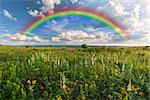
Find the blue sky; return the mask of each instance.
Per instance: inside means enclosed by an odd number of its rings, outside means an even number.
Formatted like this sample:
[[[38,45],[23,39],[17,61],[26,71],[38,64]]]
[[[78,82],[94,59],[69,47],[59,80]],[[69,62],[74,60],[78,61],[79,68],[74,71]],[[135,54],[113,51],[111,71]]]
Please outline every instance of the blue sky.
[[[86,43],[90,45],[110,45],[114,44],[127,45],[150,45],[149,32],[148,28],[150,20],[148,13],[148,9],[149,9],[147,0],[90,0],[1,0],[0,3],[0,44],[9,45],[22,45],[31,44],[29,45],[36,44],[34,45],[51,44],[57,45],[61,44],[66,45],[70,45]],[[72,16],[66,17],[50,20],[43,24],[37,28],[29,35],[23,35],[19,33],[21,29],[23,29],[26,25],[39,16],[50,9],[54,11],[57,9],[65,8],[63,7],[78,7],[87,8],[103,12],[126,27],[129,33],[128,39],[123,40],[109,27],[92,19],[78,16]]]

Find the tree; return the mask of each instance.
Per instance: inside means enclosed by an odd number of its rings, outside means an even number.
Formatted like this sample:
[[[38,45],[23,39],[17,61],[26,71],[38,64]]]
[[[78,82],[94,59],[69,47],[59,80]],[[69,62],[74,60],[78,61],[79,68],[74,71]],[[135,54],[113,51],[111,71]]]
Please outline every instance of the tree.
[[[83,48],[87,48],[87,43],[86,45],[85,43],[80,46]]]

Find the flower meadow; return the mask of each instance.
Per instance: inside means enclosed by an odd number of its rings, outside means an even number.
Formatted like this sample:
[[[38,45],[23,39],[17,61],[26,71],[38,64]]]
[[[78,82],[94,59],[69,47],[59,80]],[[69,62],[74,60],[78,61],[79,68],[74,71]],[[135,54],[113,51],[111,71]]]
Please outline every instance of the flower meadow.
[[[90,47],[86,48],[76,47],[22,47],[0,46],[0,99],[3,100],[65,100],[148,100],[150,91],[150,78],[149,80],[150,72],[150,65],[149,61],[150,53],[149,51],[150,47]]]

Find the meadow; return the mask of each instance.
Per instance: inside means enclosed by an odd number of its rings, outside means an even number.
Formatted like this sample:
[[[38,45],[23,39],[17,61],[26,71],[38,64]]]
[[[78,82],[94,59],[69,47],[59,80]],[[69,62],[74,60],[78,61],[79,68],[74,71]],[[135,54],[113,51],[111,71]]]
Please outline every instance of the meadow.
[[[150,72],[150,65],[149,61],[150,53],[150,47],[89,47],[87,48],[75,47],[20,47],[0,46],[0,100],[62,100],[148,100],[150,91],[150,78],[149,80]]]

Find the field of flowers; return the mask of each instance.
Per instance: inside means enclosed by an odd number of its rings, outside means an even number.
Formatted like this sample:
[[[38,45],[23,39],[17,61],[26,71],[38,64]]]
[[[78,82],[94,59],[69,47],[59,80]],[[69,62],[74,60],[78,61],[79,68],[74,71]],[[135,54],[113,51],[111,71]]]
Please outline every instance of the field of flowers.
[[[84,100],[148,100],[150,91],[150,81],[149,77],[150,73],[150,61],[149,63],[150,52],[149,51],[150,47],[90,47],[86,48],[74,47],[28,47],[12,47],[0,46],[0,100],[25,100],[23,99],[30,100]]]

